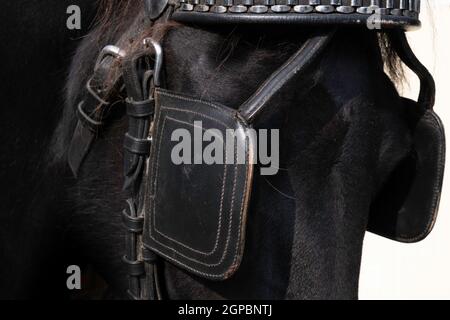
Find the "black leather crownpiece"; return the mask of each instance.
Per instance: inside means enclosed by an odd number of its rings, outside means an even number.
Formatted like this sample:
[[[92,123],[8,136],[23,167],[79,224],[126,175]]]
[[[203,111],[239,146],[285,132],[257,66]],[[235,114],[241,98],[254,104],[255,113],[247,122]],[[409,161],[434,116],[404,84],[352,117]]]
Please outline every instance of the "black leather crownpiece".
[[[144,0],[144,4],[146,12],[146,14],[150,20],[154,20],[161,16],[164,11],[166,8],[169,2],[169,0]]]
[[[239,267],[243,254],[247,216],[247,211],[252,183],[253,167],[250,163],[250,157],[254,154],[255,141],[246,138],[247,125],[237,114],[236,110],[158,89],[156,95],[156,110],[149,174],[146,178],[145,204],[146,214],[144,236],[144,246],[178,266],[201,277],[213,280],[224,280],[232,276]],[[172,151],[177,142],[172,142],[172,133],[178,129],[188,132],[194,137],[197,121],[201,121],[203,130],[214,129],[221,133],[224,140],[228,129],[233,129],[237,131],[236,145],[245,149],[245,164],[238,164],[228,157],[226,163],[231,162],[235,164],[173,164]]]

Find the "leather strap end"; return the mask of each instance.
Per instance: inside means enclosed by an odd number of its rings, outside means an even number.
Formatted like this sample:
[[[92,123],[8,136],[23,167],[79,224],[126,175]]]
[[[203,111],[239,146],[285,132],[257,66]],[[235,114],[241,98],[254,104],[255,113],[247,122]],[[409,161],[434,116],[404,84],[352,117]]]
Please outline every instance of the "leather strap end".
[[[69,147],[68,154],[68,163],[71,170],[75,178],[78,178],[79,171],[95,137],[93,132],[84,126],[81,121],[78,121]]]

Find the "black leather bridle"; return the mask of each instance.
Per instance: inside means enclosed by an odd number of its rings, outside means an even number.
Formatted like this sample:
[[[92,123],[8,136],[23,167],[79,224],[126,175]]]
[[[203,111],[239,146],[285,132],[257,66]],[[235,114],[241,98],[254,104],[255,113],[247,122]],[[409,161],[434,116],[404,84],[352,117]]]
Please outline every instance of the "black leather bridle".
[[[395,48],[400,58],[419,76],[422,86],[419,102],[426,108],[432,108],[434,103],[434,83],[432,77],[414,55],[405,38],[404,30],[420,26],[419,16],[420,0],[324,0],[145,0],[144,4],[149,23],[153,25],[172,20],[184,23],[207,24],[246,24],[265,23],[331,26],[328,33],[314,35],[280,68],[269,77],[253,96],[240,107],[240,115],[250,123],[266,110],[268,101],[295,75],[300,74],[313,63],[333,37],[335,27],[352,25],[365,27],[369,24],[378,26],[379,30],[398,29],[391,33],[401,45]],[[77,106],[78,122],[69,148],[68,161],[73,173],[77,176],[81,166],[106,118],[106,111],[110,106],[112,97],[125,87],[127,97],[125,100],[129,126],[124,143],[124,162],[125,188],[128,196],[127,207],[123,214],[123,221],[127,231],[126,253],[122,261],[127,265],[130,282],[129,296],[133,299],[162,299],[159,281],[158,266],[159,256],[141,244],[145,221],[142,204],[143,194],[141,188],[142,177],[146,174],[146,163],[149,157],[153,138],[149,134],[155,110],[155,90],[162,85],[161,72],[163,65],[163,47],[149,37],[142,44],[142,54],[131,58],[117,46],[108,46],[103,49],[97,61],[93,75],[87,84],[83,99]],[[111,78],[110,70],[119,61],[123,70]]]

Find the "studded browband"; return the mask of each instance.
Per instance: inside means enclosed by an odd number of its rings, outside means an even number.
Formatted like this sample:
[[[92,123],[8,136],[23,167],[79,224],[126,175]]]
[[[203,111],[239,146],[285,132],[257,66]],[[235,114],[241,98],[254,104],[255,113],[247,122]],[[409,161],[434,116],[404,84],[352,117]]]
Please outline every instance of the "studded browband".
[[[409,0],[397,1],[393,0],[387,1],[377,0],[373,0],[367,5],[363,4],[367,1],[359,0],[331,0],[327,1],[319,0],[310,0],[306,1],[296,0],[179,0],[180,6],[179,11],[186,11],[209,12],[220,14],[225,13],[244,13],[246,12],[258,14],[262,14],[271,12],[278,13],[284,13],[293,12],[302,14],[317,13],[326,14],[335,12],[345,14],[351,14],[355,13],[364,14],[370,14],[377,13],[385,15],[391,15],[417,17],[420,10],[420,0]]]
[[[372,18],[369,22],[374,24],[378,22],[381,28],[399,28],[408,29],[420,26],[419,16],[420,12],[420,0],[171,0],[161,0],[158,4],[165,3],[176,7],[171,19],[182,22],[216,24],[225,23],[291,23],[317,25],[364,25],[368,23],[368,19]],[[147,2],[155,2],[151,0]]]

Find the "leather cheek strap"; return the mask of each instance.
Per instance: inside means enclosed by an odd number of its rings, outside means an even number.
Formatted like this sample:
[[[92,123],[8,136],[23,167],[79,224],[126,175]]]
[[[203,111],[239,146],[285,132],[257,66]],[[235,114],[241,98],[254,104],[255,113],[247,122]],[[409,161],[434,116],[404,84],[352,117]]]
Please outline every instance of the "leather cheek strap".
[[[333,37],[337,29],[335,29],[325,34],[321,34],[314,36],[307,40],[301,48],[282,66],[271,75],[261,86],[239,109],[240,114],[245,119],[247,123],[253,123],[257,117],[269,108],[269,103],[274,96],[285,87],[285,86],[290,80],[296,76],[303,75],[312,64],[318,59]]]
[[[68,151],[68,163],[73,175],[77,178],[81,167],[93,143],[97,136],[100,129],[103,125],[103,121],[106,117],[108,113],[109,104],[108,100],[112,92],[115,92],[120,85],[119,77],[113,80],[111,86],[108,86],[108,80],[110,76],[111,65],[116,61],[114,57],[108,56],[100,63],[88,83],[82,96],[82,100],[78,105],[76,112],[78,120]]]

